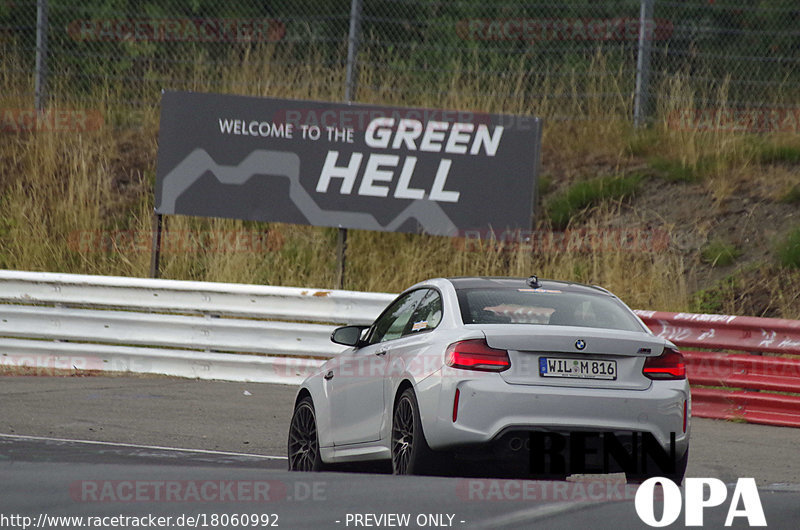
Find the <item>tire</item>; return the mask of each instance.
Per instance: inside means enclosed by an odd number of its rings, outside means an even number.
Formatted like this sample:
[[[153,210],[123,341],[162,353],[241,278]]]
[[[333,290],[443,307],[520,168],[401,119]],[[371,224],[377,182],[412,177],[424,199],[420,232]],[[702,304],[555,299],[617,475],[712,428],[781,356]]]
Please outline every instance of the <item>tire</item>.
[[[677,486],[681,486],[683,482],[687,467],[688,463],[689,455],[689,450],[688,446],[685,452],[681,459],[677,461],[674,473],[668,474],[666,478],[668,478],[674,482]]]
[[[321,459],[314,406],[310,396],[305,396],[296,406],[291,421],[288,435],[287,452],[289,462],[287,467],[291,471],[323,471],[324,465]]]
[[[391,434],[392,469],[394,474],[403,475],[416,475],[429,473],[432,469],[433,454],[426,441],[421,423],[418,404],[413,389],[409,388],[402,393],[394,407]]]
[[[642,475],[638,475],[630,478],[635,482],[643,482],[648,479],[654,477],[663,477],[670,480],[680,487],[682,485],[685,475],[688,463],[689,455],[689,449],[687,448],[683,456],[675,462],[675,470],[671,473],[663,473],[659,472],[653,473],[649,473]]]

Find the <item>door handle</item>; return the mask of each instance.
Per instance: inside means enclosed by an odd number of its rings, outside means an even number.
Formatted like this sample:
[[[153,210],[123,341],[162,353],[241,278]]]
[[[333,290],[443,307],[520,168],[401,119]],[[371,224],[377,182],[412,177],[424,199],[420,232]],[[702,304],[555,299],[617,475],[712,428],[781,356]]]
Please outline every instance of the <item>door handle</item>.
[[[387,349],[383,349],[376,352],[375,355],[380,356],[385,356],[388,350]]]
[[[325,380],[329,380],[333,378],[334,376],[334,372],[331,370],[330,370],[325,374],[324,378]]]

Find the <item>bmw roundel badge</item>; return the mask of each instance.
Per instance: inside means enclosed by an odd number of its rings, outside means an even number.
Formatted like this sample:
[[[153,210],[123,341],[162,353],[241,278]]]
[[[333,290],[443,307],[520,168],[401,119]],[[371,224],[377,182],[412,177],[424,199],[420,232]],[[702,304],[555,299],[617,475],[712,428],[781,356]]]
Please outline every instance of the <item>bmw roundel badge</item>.
[[[578,339],[575,343],[575,347],[579,350],[583,350],[586,346],[586,342],[582,339]]]

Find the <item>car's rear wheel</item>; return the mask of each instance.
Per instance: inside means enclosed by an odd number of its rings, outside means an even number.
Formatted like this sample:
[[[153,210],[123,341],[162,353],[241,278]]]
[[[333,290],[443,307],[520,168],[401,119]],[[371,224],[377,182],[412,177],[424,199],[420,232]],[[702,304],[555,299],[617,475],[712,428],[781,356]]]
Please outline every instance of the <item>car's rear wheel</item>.
[[[393,416],[391,442],[392,465],[393,473],[403,475],[422,474],[431,470],[432,452],[425,439],[421,423],[418,404],[413,389],[409,388],[402,393],[394,407]]]
[[[313,402],[310,396],[306,396],[297,403],[291,420],[288,439],[288,458],[290,471],[322,471],[323,463],[321,459],[318,439],[316,419]]]
[[[677,461],[676,464],[674,473],[667,474],[667,478],[671,480],[677,484],[675,485],[681,486],[683,482],[688,464],[689,453],[689,449],[687,448],[682,458]]]
[[[636,476],[630,477],[633,482],[643,482],[648,479],[654,477],[661,477],[668,478],[677,485],[681,486],[683,482],[688,464],[689,454],[689,449],[687,448],[684,454],[681,458],[676,460],[674,470],[673,472],[662,472],[661,470]]]

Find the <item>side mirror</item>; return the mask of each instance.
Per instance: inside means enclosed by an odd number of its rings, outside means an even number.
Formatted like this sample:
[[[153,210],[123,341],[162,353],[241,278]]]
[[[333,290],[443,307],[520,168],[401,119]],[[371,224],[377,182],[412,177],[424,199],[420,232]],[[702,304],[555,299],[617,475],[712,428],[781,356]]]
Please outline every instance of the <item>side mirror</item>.
[[[358,346],[361,341],[361,335],[363,330],[368,328],[368,326],[346,326],[335,329],[331,335],[332,342],[348,346]]]

